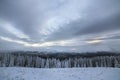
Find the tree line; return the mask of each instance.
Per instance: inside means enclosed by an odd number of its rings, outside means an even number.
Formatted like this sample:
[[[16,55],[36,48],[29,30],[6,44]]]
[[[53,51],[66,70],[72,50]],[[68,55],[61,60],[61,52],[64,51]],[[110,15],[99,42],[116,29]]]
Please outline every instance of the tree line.
[[[63,53],[65,52],[61,53],[53,53],[37,52],[13,52],[3,53],[4,52],[0,53],[0,67],[27,67],[44,68],[64,68],[81,67],[118,67],[119,69],[120,65],[120,54],[118,53],[103,52],[89,53]]]

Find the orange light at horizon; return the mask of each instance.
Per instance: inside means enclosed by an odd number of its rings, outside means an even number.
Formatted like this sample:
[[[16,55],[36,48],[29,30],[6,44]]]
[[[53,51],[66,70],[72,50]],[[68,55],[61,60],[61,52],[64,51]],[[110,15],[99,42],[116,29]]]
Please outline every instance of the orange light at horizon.
[[[93,44],[101,43],[103,40],[93,40],[89,41],[86,41],[86,43]]]

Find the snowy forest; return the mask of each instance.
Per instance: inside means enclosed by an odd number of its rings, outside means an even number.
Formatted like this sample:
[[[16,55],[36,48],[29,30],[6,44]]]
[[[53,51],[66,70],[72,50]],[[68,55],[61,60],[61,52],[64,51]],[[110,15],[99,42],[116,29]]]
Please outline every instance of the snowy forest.
[[[116,67],[120,68],[120,53],[101,52],[91,53],[63,53],[65,52],[61,53],[53,53],[37,52],[22,52],[18,51],[20,52],[11,52],[3,53],[5,52],[0,52],[0,67],[27,67],[44,68],[64,68],[81,67]]]

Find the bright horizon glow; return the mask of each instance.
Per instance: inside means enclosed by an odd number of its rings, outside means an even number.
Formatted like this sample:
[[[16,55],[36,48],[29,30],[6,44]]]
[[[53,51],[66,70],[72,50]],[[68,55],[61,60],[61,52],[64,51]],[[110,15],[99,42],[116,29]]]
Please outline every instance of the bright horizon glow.
[[[37,43],[31,43],[20,40],[17,40],[6,37],[0,36],[0,39],[5,40],[3,41],[11,42],[23,45],[27,47],[43,47],[56,46],[56,45],[59,46],[65,46],[72,43],[70,42],[72,41],[67,40],[61,41],[63,40],[59,41],[53,41],[49,42]]]
[[[86,43],[93,44],[101,43],[103,40],[93,40],[89,41],[86,41]]]

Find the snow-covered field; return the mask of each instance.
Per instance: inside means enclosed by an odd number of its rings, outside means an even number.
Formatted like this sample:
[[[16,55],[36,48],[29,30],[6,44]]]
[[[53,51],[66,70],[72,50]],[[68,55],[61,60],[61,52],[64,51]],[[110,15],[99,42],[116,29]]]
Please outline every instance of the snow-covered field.
[[[1,66],[0,71],[0,80],[120,80],[120,69],[118,68],[56,68],[48,69],[42,68],[44,69],[40,68],[19,68],[15,67],[5,68],[6,67],[2,68]]]

